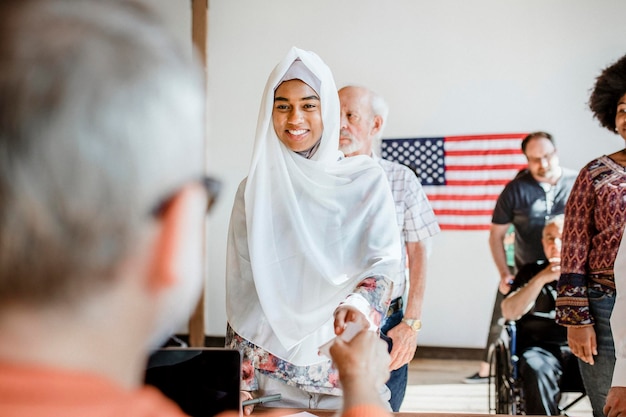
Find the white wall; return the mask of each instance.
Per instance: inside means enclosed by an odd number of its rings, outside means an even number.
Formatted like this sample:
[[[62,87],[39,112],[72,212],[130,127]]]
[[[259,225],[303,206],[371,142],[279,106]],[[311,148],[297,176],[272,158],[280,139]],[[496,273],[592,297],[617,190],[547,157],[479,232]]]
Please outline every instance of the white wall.
[[[626,1],[540,0],[511,1],[485,0],[396,0],[392,1],[358,0],[270,0],[211,0],[209,38],[209,170],[225,182],[224,192],[209,222],[207,309],[207,335],[223,335],[225,330],[224,293],[224,264],[227,227],[233,197],[239,181],[247,174],[261,94],[270,71],[292,45],[317,52],[333,70],[338,86],[351,82],[366,85],[382,94],[392,106],[385,137],[405,137],[546,130],[554,134],[563,165],[577,169],[592,158],[624,147],[622,139],[600,128],[587,109],[588,92],[600,70],[626,52],[622,18],[626,13]],[[430,262],[420,344],[429,346],[484,347],[498,278],[487,247],[487,232],[446,232],[436,237]],[[158,0],[163,6],[172,9],[171,2]],[[180,16],[175,26],[181,31]],[[178,1],[184,8],[187,2]]]

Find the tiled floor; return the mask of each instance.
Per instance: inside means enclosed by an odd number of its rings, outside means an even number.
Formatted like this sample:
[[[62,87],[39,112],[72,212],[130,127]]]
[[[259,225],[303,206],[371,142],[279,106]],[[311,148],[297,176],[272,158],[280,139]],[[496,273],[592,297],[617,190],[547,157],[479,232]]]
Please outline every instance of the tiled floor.
[[[479,362],[468,360],[436,359],[414,359],[409,367],[409,378],[406,396],[401,411],[432,412],[477,413],[489,413],[488,394],[488,384],[465,384],[461,381],[478,370]],[[568,415],[578,417],[592,417],[590,402],[586,398],[569,410]]]

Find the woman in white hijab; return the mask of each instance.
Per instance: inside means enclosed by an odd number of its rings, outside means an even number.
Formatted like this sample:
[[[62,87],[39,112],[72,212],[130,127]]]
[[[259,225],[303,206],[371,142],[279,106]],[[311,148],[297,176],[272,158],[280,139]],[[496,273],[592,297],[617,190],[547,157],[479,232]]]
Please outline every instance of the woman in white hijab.
[[[252,161],[248,176],[238,189],[230,221],[227,260],[227,311],[228,319],[227,346],[239,349],[243,355],[242,391],[255,391],[256,396],[282,393],[282,400],[266,406],[341,409],[339,380],[329,358],[320,355],[317,348],[342,333],[347,322],[356,322],[362,327],[377,330],[388,305],[393,283],[390,279],[399,261],[400,250],[393,202],[387,181],[381,168],[369,157],[344,158],[338,150],[340,109],[336,87],[330,70],[315,53],[292,48],[271,74],[266,86],[261,106]]]

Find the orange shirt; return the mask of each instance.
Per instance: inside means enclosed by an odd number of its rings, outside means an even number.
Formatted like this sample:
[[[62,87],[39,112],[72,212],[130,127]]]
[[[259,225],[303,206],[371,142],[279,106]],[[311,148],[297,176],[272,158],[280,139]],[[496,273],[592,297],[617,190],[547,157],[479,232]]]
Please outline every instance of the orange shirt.
[[[40,367],[28,365],[16,365],[0,363],[0,417],[121,417],[187,417],[178,406],[162,395],[156,388],[144,387],[134,390],[127,390],[120,387],[113,382],[100,376],[83,372]]]
[[[391,417],[392,413],[380,407],[372,405],[359,405],[351,408],[343,413],[341,417]]]
[[[162,395],[155,387],[144,387],[134,390],[125,390],[112,381],[100,376],[84,372],[42,367],[33,365],[19,365],[0,363],[0,417],[172,417],[188,417],[177,405]],[[382,408],[371,405],[355,406],[343,413],[341,417],[389,417],[390,413]],[[238,413],[228,412],[219,417],[238,417]]]

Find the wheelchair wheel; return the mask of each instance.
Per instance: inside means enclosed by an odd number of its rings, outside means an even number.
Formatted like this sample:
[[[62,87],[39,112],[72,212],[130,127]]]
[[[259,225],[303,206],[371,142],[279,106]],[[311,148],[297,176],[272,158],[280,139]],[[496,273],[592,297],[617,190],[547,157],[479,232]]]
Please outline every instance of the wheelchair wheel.
[[[498,340],[492,347],[490,357],[489,398],[490,411],[499,414],[517,415],[524,414],[523,409],[520,390],[516,385],[512,375],[512,364],[509,350],[504,341]]]

